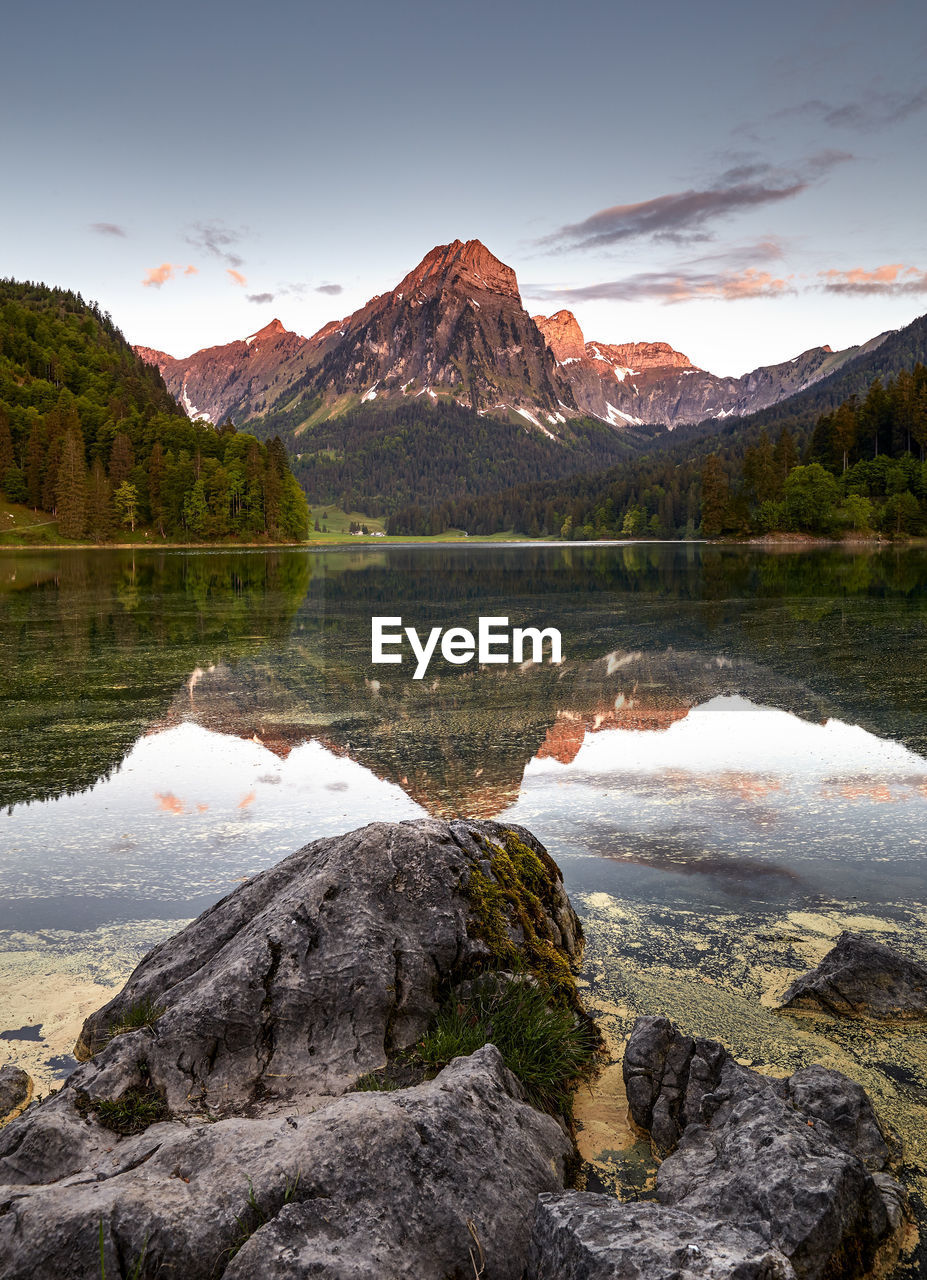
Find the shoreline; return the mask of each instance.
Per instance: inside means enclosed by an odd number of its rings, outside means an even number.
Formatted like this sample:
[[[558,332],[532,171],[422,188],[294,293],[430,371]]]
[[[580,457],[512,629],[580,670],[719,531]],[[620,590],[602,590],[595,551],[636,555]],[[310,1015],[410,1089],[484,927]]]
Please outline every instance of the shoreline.
[[[927,537],[909,536],[888,539],[880,536],[851,538],[832,538],[802,534],[777,534],[751,538],[703,538],[681,539],[637,538],[611,538],[572,540],[539,537],[494,535],[463,537],[423,536],[419,538],[398,536],[358,541],[353,535],[337,536],[325,541],[268,543],[264,542],[238,543],[221,542],[193,543],[166,542],[162,543],[0,543],[0,552],[47,551],[188,551],[211,552],[236,551],[275,551],[380,550],[386,548],[479,546],[484,547],[615,547],[643,545],[745,547],[773,550],[802,550],[827,547],[854,550],[910,549],[927,546]]]

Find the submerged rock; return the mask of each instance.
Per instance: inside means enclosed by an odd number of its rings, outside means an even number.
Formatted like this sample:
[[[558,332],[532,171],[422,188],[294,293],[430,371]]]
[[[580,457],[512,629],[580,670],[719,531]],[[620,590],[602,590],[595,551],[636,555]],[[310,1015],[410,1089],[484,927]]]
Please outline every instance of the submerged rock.
[[[85,1023],[78,1047],[87,1060],[54,1097],[30,1109],[0,1133],[0,1274],[11,1279],[98,1277],[101,1223],[107,1275],[130,1271],[141,1258],[139,1276],[174,1273],[185,1277],[414,1276],[424,1280],[471,1274],[470,1249],[482,1248],[489,1275],[518,1280],[525,1265],[533,1204],[538,1192],[560,1188],[573,1143],[561,1122],[534,1109],[492,1045],[453,1062],[432,1081],[392,1092],[354,1092],[359,1079],[420,1038],[445,992],[483,968],[504,968],[516,960],[552,984],[571,984],[569,961],[578,955],[582,934],[555,865],[529,831],[490,823],[428,821],[374,825],[308,846],[238,889],[143,959],[119,995]]]
[[[927,1018],[927,966],[907,959],[883,944],[856,933],[844,932],[818,966],[795,980],[784,994],[779,1008],[796,1010],[809,1009],[840,1016],[901,1021]]]
[[[883,1171],[890,1152],[865,1091],[838,1072],[819,1067],[807,1068],[784,1080],[766,1077],[736,1063],[720,1044],[682,1035],[668,1019],[648,1017],[637,1020],[626,1051],[624,1073],[632,1117],[667,1155],[657,1174],[657,1193],[661,1205],[683,1210],[706,1223],[721,1221],[750,1232],[786,1257],[800,1280],[863,1276],[902,1225],[905,1198],[901,1187]]]
[[[31,1078],[23,1069],[8,1063],[0,1067],[0,1124],[23,1106],[30,1098],[33,1086]]]
[[[795,1280],[795,1272],[785,1256],[752,1233],[724,1221],[709,1221],[686,1212],[647,1202],[625,1203],[606,1195],[567,1191],[542,1194],[538,1197],[526,1280]]]

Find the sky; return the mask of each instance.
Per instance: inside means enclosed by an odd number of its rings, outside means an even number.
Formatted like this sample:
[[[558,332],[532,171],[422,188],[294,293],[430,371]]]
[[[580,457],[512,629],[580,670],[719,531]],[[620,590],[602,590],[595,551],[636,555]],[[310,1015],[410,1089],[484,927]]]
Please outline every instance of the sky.
[[[50,1],[40,6],[4,5],[0,91],[0,275],[70,287],[109,310],[130,341],[180,355],[249,335],[274,318],[306,335],[393,287],[436,244],[476,238],[515,270],[530,313],[572,309],[589,340],[669,342],[712,373],[736,375],[825,343],[840,350],[927,312],[927,7],[913,0],[781,0],[773,6],[714,0],[645,4],[488,0],[466,3],[270,0],[261,3],[162,0],[157,6]]]

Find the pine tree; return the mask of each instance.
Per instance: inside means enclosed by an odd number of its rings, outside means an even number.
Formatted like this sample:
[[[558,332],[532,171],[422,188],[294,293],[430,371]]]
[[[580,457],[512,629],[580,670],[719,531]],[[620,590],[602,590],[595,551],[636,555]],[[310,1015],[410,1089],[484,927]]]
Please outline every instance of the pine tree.
[[[56,496],[59,530],[65,536],[71,538],[81,538],[85,532],[86,520],[87,481],[83,442],[79,428],[70,427],[65,436],[57,478]]]
[[[93,465],[87,484],[87,532],[94,542],[107,542],[113,535],[113,510],[111,486],[101,462],[97,460]]]
[[[4,487],[4,479],[8,471],[15,466],[15,458],[8,416],[2,404],[0,404],[0,488]]]
[[[114,438],[110,459],[109,474],[114,490],[118,491],[120,485],[130,477],[134,464],[134,453],[131,442],[128,436],[119,431]]]
[[[703,535],[707,537],[716,537],[723,532],[730,497],[728,481],[719,458],[713,454],[706,459],[701,475],[701,526]]]
[[[208,508],[205,498],[203,479],[197,479],[192,488],[187,493],[183,503],[183,513],[184,525],[188,531],[198,535],[203,532],[208,516]]]
[[[164,520],[164,511],[162,495],[162,487],[165,467],[164,456],[160,440],[155,440],[149,459],[148,472],[148,497],[151,523],[158,529],[161,537],[165,537]]]
[[[784,484],[785,478],[798,462],[798,452],[792,434],[787,428],[783,428],[775,446],[773,456],[779,484]]]
[[[44,429],[40,418],[35,418],[32,423],[27,443],[26,458],[26,479],[29,504],[37,511],[42,505],[42,479],[45,462]]]

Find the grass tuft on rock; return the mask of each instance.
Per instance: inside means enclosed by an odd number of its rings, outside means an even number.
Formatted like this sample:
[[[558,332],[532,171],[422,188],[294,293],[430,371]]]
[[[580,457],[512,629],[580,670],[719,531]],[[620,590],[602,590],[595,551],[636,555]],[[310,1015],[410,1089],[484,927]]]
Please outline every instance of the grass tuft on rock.
[[[592,1077],[602,1045],[600,1033],[583,1007],[558,923],[566,902],[559,868],[544,850],[531,848],[514,829],[502,829],[498,839],[491,840],[481,833],[473,833],[484,857],[471,867],[460,887],[470,903],[469,933],[484,942],[489,953],[480,960],[475,977],[472,964],[462,982],[447,992],[424,1037],[414,1047],[392,1054],[384,1067],[361,1076],[354,1088],[359,1091],[385,1092],[412,1086],[433,1077],[455,1058],[468,1056],[490,1042],[498,1048],[505,1064],[521,1082],[530,1104],[548,1113],[571,1117],[573,1094],[582,1080]],[[573,934],[581,942],[581,929],[574,917]]]
[[[548,1113],[570,1115],[573,1094],[579,1082],[593,1070],[598,1048],[598,1036],[590,1023],[562,1004],[551,1004],[546,988],[528,978],[487,975],[472,982],[467,997],[447,1000],[415,1052],[428,1072],[436,1072],[450,1063],[453,1058],[470,1055],[488,1042],[497,1046],[505,1064],[522,1083],[530,1104]]]
[[[281,1193],[273,1198],[273,1204],[266,1208],[257,1200],[252,1180],[247,1178],[249,1190],[245,1212],[235,1218],[236,1230],[232,1243],[226,1251],[226,1256],[229,1260],[235,1256],[256,1231],[269,1222],[285,1206],[296,1198],[301,1178],[301,1171],[297,1170],[294,1178],[286,1176]]]
[[[87,1118],[94,1114],[101,1126],[121,1135],[127,1136],[142,1132],[151,1125],[171,1118],[165,1097],[155,1088],[148,1072],[147,1064],[139,1063],[140,1083],[131,1086],[117,1098],[92,1098],[83,1090],[78,1092],[75,1102],[78,1113]]]
[[[387,1092],[411,1087],[433,1077],[455,1058],[468,1056],[490,1042],[497,1047],[506,1065],[520,1081],[531,1105],[548,1113],[570,1117],[573,1094],[579,1083],[594,1072],[601,1041],[593,1022],[560,1002],[551,1003],[550,991],[530,975],[487,973],[465,983],[445,1000],[423,1038],[414,1047],[394,1056],[386,1066],[361,1077],[354,1086],[356,1091]]]
[[[117,1021],[110,1024],[108,1035],[109,1040],[122,1034],[136,1030],[152,1027],[165,1011],[165,1006],[156,1006],[148,995],[130,1004],[122,1013]]]

